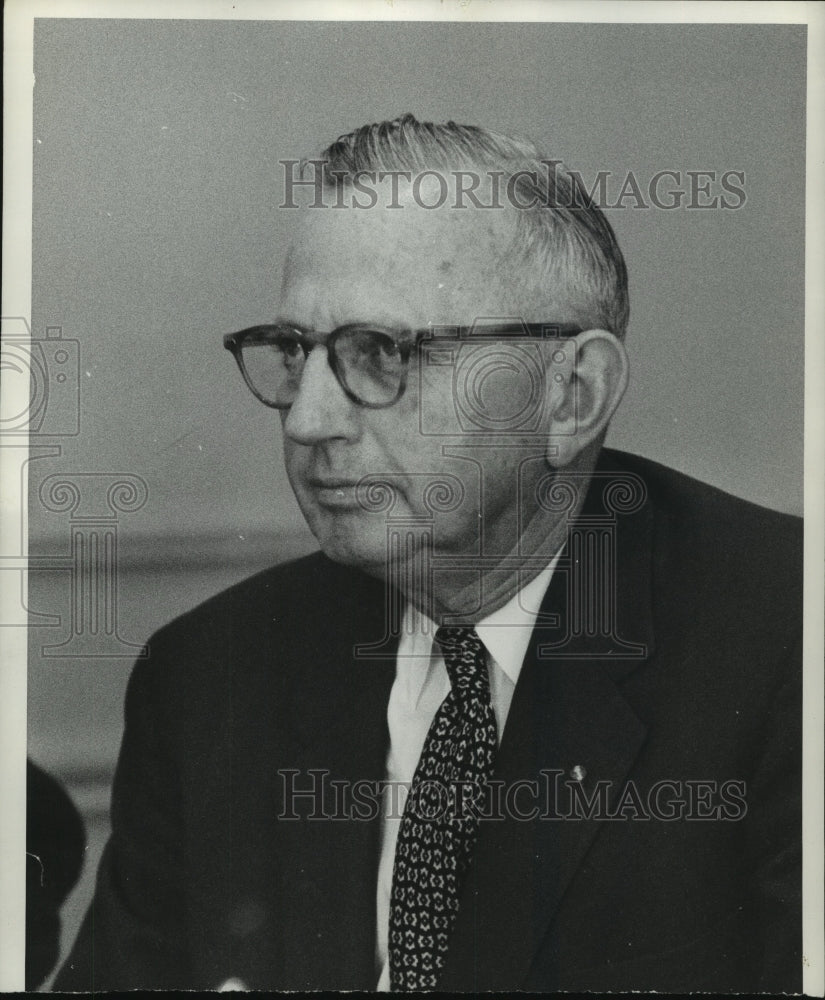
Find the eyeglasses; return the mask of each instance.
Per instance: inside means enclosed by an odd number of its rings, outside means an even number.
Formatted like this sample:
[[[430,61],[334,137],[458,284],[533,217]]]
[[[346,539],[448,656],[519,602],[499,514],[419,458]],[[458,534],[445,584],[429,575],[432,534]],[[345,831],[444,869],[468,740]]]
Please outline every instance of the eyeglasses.
[[[258,325],[223,337],[224,347],[233,354],[247,386],[264,405],[278,409],[288,409],[295,401],[308,354],[315,346],[325,346],[329,365],[347,397],[357,405],[371,409],[385,408],[397,403],[405,391],[410,357],[417,345],[425,338],[436,339],[435,329],[399,331],[366,324],[350,324],[336,328],[321,342],[318,335],[289,325]],[[482,338],[504,339],[514,336],[537,338],[571,337],[583,331],[578,325],[553,323],[528,324],[518,323],[474,325],[468,329],[471,335],[461,343],[475,342]],[[451,327],[451,341],[464,328]]]

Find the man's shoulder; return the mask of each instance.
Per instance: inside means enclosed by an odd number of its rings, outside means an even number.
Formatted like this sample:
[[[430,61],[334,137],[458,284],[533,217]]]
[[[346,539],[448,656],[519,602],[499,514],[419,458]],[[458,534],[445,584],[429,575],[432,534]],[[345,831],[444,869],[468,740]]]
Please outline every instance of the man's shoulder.
[[[802,534],[802,518],[768,508],[732,495],[719,488],[650,459],[611,449],[605,449],[599,467],[608,471],[617,470],[630,472],[642,482],[654,516],[660,524],[709,542],[717,540],[723,549],[737,546],[745,554],[747,542],[754,542],[759,552],[774,551],[782,558],[794,559],[801,556]]]
[[[149,687],[154,705],[164,705],[175,727],[201,713],[204,717],[219,718],[228,687],[238,684],[265,689],[290,682],[288,678],[304,676],[309,664],[325,662],[325,651],[340,647],[355,624],[363,619],[365,605],[381,606],[381,583],[354,569],[336,564],[319,552],[266,569],[220,592],[159,628],[148,640],[148,655],[137,662],[131,684],[134,689]]]
[[[161,641],[191,636],[201,639],[218,639],[231,623],[235,632],[266,624],[268,628],[297,628],[304,622],[319,623],[352,611],[364,594],[374,589],[376,583],[357,569],[335,563],[319,551],[302,557],[275,565],[253,575],[212,596],[161,628],[155,637]]]
[[[685,602],[688,594],[690,606],[711,605],[728,620],[782,622],[795,629],[801,621],[802,606],[803,532],[802,518],[772,510],[731,495],[722,490],[653,461],[628,454],[608,451],[600,467],[620,470],[638,477],[644,487],[646,502],[644,508],[652,526],[651,546],[653,580],[659,604]]]

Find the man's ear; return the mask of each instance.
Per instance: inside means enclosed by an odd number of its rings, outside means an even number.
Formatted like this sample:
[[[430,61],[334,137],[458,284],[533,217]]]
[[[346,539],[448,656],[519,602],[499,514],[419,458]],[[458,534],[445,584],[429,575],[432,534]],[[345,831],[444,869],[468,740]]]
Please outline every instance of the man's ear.
[[[548,448],[548,461],[554,466],[565,467],[588,445],[604,432],[624,393],[628,382],[628,360],[624,345],[611,333],[602,329],[589,329],[572,339],[576,352],[574,362],[555,369],[548,383],[548,393],[552,414],[549,431]]]

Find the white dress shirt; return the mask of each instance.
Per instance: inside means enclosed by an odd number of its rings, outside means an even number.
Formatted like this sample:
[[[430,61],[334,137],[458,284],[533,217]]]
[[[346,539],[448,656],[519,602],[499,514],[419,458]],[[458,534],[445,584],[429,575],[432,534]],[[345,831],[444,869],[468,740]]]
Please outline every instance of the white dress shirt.
[[[386,764],[387,788],[383,799],[381,845],[377,890],[377,961],[381,971],[377,989],[389,991],[388,938],[391,888],[396,842],[404,803],[430,726],[437,711],[451,687],[440,649],[434,642],[436,625],[408,603],[405,612],[397,656],[396,673],[388,704],[388,720],[390,743]],[[500,744],[516,685],[539,610],[560,553],[556,554],[548,566],[506,604],[476,625],[476,631],[487,652],[491,696]]]

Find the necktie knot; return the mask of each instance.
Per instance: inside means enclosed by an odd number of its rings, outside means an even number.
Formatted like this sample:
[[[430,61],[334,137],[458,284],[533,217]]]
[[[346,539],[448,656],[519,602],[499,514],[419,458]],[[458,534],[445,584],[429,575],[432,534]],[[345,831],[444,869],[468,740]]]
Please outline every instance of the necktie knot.
[[[441,649],[452,689],[456,694],[474,691],[484,696],[490,689],[484,647],[473,626],[449,625],[438,628],[435,639]]]

